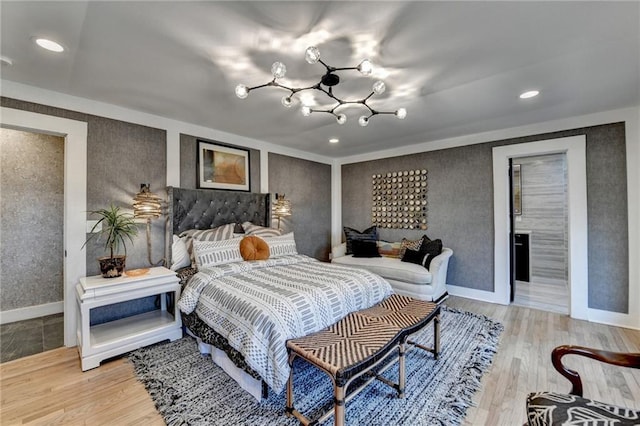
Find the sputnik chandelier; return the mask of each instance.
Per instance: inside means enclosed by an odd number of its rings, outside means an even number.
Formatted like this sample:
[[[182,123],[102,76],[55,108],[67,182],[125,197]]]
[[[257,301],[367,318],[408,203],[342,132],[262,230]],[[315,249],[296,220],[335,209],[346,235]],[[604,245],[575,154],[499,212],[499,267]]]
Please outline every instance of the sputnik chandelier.
[[[294,100],[293,96],[297,93],[307,90],[319,90],[338,103],[329,109],[315,109],[303,104],[301,111],[304,116],[308,116],[315,112],[327,113],[334,116],[338,124],[344,124],[347,119],[346,115],[335,111],[345,105],[361,105],[368,109],[370,115],[362,115],[358,121],[360,126],[367,126],[371,117],[381,114],[393,114],[399,119],[404,119],[407,113],[405,108],[400,108],[395,111],[379,111],[372,108],[367,102],[374,94],[379,95],[385,91],[386,87],[384,81],[378,80],[373,83],[372,92],[362,99],[352,100],[345,100],[334,95],[333,88],[340,83],[340,78],[336,73],[337,71],[356,70],[365,76],[371,75],[373,68],[371,62],[367,59],[363,60],[357,67],[343,67],[339,68],[328,65],[320,59],[320,52],[316,46],[306,48],[305,59],[310,64],[320,63],[326,68],[326,72],[316,84],[306,87],[290,87],[282,84],[277,81],[286,75],[286,66],[280,62],[274,62],[271,69],[273,80],[265,84],[252,87],[248,87],[242,84],[236,86],[235,93],[241,99],[246,99],[250,91],[265,87],[272,86],[291,91],[288,95],[284,96],[281,101],[283,105],[288,108],[292,107]]]

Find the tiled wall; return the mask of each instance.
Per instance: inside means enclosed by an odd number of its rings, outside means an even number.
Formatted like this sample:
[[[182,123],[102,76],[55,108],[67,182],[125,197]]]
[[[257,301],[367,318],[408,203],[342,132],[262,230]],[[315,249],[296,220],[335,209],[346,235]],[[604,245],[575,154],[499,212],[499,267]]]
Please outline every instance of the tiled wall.
[[[568,236],[567,232],[568,226],[566,162],[566,154],[555,154],[514,159],[513,164],[521,164],[522,215],[516,218],[515,226],[516,232],[524,230],[531,231],[530,240],[532,281],[543,279],[548,284],[566,284],[568,269]]]

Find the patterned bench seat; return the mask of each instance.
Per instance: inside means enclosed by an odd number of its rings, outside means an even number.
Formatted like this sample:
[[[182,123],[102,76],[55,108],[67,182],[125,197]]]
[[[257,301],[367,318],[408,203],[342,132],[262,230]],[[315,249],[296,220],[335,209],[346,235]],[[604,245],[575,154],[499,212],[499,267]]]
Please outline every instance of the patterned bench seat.
[[[433,353],[437,359],[439,351],[440,306],[432,302],[424,301],[405,296],[394,294],[373,307],[352,313],[328,328],[304,337],[288,340],[287,345],[291,370],[287,386],[286,415],[296,417],[303,425],[316,424],[324,420],[334,413],[334,425],[343,426],[345,419],[345,403],[363,389],[373,380],[377,379],[394,388],[400,398],[404,397],[405,385],[405,355],[407,343]],[[334,408],[310,420],[294,408],[293,381],[293,363],[296,357],[302,358],[330,376],[334,386]],[[429,348],[407,339],[410,335],[420,330],[433,320],[434,326],[434,348]],[[379,375],[398,360],[399,372],[399,383],[395,383]],[[364,383],[346,395],[347,387],[356,379],[365,375],[369,376]]]

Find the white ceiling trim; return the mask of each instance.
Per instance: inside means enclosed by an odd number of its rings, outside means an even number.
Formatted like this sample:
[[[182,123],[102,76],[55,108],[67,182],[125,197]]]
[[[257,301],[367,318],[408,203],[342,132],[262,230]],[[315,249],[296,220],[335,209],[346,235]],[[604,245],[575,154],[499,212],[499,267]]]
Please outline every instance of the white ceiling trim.
[[[332,165],[332,158],[300,150],[290,148],[222,131],[138,111],[114,105],[22,84],[6,80],[0,80],[1,96],[89,114],[165,130],[169,130],[190,135],[269,152]]]

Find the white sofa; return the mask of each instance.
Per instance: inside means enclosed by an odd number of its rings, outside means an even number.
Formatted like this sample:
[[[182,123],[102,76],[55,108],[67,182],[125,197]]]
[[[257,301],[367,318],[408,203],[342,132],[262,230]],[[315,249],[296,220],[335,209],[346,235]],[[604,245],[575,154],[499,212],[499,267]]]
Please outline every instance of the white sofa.
[[[454,252],[449,248],[443,248],[441,254],[432,259],[429,271],[421,265],[406,262],[402,262],[399,258],[382,257],[364,258],[357,258],[352,255],[346,255],[346,242],[332,248],[332,263],[363,268],[380,275],[388,281],[396,293],[428,301],[440,301],[447,297],[446,279],[449,259]]]

